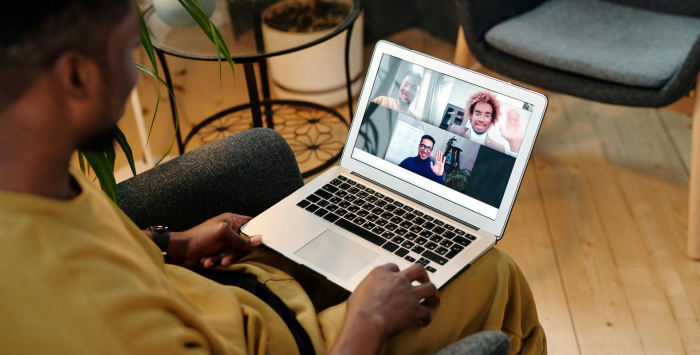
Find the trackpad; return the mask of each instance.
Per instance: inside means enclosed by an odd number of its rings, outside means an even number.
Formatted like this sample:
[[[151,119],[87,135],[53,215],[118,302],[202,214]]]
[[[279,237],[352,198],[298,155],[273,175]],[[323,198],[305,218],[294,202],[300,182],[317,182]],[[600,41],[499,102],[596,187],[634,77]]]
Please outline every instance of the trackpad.
[[[330,230],[326,230],[310,242],[295,252],[294,254],[302,258],[321,269],[344,281],[348,280],[379,257],[378,254]]]

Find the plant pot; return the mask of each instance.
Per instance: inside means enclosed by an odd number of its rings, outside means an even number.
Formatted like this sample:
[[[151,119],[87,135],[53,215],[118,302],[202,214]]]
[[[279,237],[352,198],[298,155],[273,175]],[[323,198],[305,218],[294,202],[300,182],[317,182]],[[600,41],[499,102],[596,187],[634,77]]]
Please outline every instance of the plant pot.
[[[190,15],[180,3],[178,0],[153,0],[153,6],[156,13],[163,22],[172,28],[182,30],[192,28],[197,26],[197,24]],[[200,0],[208,17],[211,17],[215,9],[217,0]]]
[[[347,95],[345,69],[345,53],[346,31],[331,39],[311,47],[296,52],[269,58],[268,65],[273,90],[277,97],[281,99],[302,100],[316,103],[326,106],[335,106],[347,102]],[[266,52],[274,52],[291,48],[309,43],[328,35],[336,29],[334,28],[310,32],[286,32],[271,27],[263,21],[262,31]],[[357,80],[362,73],[363,15],[361,12],[354,25],[349,52],[350,76],[353,81],[352,88],[353,96],[358,94],[362,84],[362,80]],[[295,0],[286,0],[278,3],[267,9],[263,14],[263,20],[267,13],[278,7],[293,3]],[[351,1],[343,1],[347,6],[352,7]]]

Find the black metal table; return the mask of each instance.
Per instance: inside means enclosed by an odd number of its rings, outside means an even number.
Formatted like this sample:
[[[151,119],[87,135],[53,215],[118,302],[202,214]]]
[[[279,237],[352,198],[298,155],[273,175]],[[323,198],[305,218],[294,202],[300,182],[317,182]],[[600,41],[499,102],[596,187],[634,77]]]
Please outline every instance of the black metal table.
[[[270,94],[266,58],[294,52],[319,44],[347,31],[345,42],[345,74],[350,118],[353,114],[349,56],[349,49],[354,23],[361,10],[360,0],[352,0],[352,7],[349,14],[340,25],[327,35],[304,44],[272,52],[266,52],[262,34],[262,13],[268,7],[282,0],[229,0],[224,4],[218,4],[212,19],[226,41],[234,63],[243,64],[249,99],[249,103],[225,109],[205,119],[194,127],[183,141],[179,126],[175,132],[179,153],[183,155],[189,142],[198,137],[206,143],[252,127],[267,127],[277,130],[289,143],[300,165],[313,161],[319,162],[301,173],[303,177],[312,176],[333,165],[340,157],[345,142],[332,137],[333,126],[342,125],[346,131],[350,125],[335,109],[309,102],[294,100],[272,100]],[[169,28],[150,7],[143,14],[167,84],[172,88],[172,81],[165,54],[188,59],[207,61],[218,61],[214,47],[199,28],[188,30],[177,30]],[[259,95],[254,68],[255,63],[259,64],[261,77],[262,101]],[[171,98],[170,103],[175,123],[175,101]]]

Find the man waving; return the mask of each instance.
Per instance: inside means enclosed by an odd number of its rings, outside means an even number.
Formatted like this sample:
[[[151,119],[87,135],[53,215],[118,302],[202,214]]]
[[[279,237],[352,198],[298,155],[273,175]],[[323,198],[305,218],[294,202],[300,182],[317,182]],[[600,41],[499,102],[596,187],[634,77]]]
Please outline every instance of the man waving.
[[[446,159],[441,151],[436,152],[435,163],[429,160],[435,144],[434,138],[429,135],[424,135],[421,139],[418,149],[418,155],[414,157],[410,157],[403,160],[403,161],[398,165],[410,171],[434,181],[440,184],[444,184],[444,164]]]

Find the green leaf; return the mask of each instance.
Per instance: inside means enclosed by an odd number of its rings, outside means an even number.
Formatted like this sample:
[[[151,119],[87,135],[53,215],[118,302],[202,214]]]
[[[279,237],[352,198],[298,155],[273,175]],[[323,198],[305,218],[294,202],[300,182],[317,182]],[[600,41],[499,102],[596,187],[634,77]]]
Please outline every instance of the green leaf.
[[[132,151],[130,146],[125,136],[121,130],[117,126],[116,131],[116,140],[122,149],[125,155],[131,169],[133,176],[136,176],[136,171],[135,164]]]
[[[82,151],[78,150],[78,154],[79,164],[81,170],[84,175],[86,175],[85,165],[84,158]]]
[[[172,101],[174,102],[175,99],[172,91],[163,80],[159,77],[157,75],[154,71],[147,67],[146,67],[139,63],[135,63],[136,67],[143,72],[156,78],[159,82],[164,84],[168,90]],[[172,140],[169,148],[165,154],[160,158],[156,164],[157,165],[171,152],[175,142],[176,138],[177,130],[179,126],[179,116],[176,105],[173,105],[174,110],[175,126],[175,133]]]
[[[113,145],[110,145],[109,147],[104,150],[104,152],[109,162],[111,167],[112,173],[114,173],[115,167],[116,157],[116,153],[115,149]]]
[[[143,15],[137,1],[135,1],[136,8],[139,14],[140,24],[140,30],[139,37],[143,47],[145,50],[150,62],[156,77],[159,78],[158,65],[157,66],[155,51],[151,41],[150,35],[144,19],[143,20]],[[155,109],[153,115],[152,121],[149,129],[146,146],[148,146],[159,106],[160,96],[160,85],[157,85],[158,94]]]
[[[83,150],[83,153],[89,164],[93,169],[100,182],[100,186],[110,199],[112,199],[118,206],[118,196],[115,177],[114,176],[112,165],[107,155],[103,151]]]

